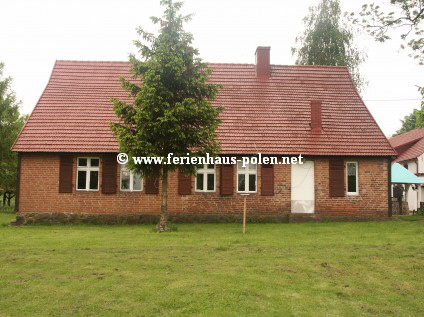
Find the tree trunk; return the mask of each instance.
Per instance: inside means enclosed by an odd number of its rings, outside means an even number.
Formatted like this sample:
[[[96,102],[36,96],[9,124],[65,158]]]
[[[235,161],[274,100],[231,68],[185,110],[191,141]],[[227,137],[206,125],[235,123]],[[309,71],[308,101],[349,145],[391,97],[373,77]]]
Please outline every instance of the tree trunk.
[[[165,165],[162,169],[162,183],[161,202],[160,221],[157,227],[158,231],[160,232],[164,232],[169,231],[168,222],[168,169]]]

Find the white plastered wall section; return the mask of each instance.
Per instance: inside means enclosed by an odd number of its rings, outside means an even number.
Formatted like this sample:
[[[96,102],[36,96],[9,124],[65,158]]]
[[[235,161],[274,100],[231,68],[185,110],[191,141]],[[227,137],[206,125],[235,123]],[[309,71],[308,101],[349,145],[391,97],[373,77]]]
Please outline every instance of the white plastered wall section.
[[[409,185],[405,197],[409,207],[410,211],[416,210],[420,207],[420,203],[424,197],[422,194],[422,190],[420,185]],[[410,160],[406,162],[402,163],[402,165],[407,164],[408,170],[414,174],[420,173],[420,169],[424,171],[424,158],[422,154],[421,156],[416,159]]]
[[[315,197],[315,193],[314,166],[314,161],[304,161],[304,164],[291,164],[291,213],[314,213]]]

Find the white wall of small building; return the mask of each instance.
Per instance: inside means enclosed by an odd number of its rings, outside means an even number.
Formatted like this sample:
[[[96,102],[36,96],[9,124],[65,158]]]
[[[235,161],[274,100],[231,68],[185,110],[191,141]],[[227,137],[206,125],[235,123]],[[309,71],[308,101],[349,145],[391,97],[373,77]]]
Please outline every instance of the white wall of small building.
[[[418,171],[416,172],[420,173],[424,173],[424,154],[421,155],[417,157],[418,167]]]
[[[406,199],[408,202],[409,209],[412,211],[415,210],[417,210],[417,207],[418,209],[420,204],[419,204],[421,197],[421,191],[419,190],[418,189],[416,185],[410,185],[407,191]]]
[[[401,164],[403,165],[407,164],[407,169],[414,174],[416,174],[418,171],[418,165],[416,161],[415,160],[411,160],[403,163]]]
[[[424,202],[424,187],[420,185],[409,185],[407,190],[405,194],[405,199],[408,203],[409,208],[411,211],[416,210],[420,207],[420,202]],[[402,166],[407,167],[408,170],[414,174],[420,173],[424,173],[424,154],[415,159],[411,160],[400,163]],[[424,177],[419,177],[419,178],[424,180]]]

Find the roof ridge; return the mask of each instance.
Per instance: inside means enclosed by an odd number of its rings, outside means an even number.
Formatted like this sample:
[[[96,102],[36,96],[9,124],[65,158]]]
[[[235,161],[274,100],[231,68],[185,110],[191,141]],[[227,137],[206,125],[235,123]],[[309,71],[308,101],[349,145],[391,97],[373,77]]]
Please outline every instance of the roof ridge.
[[[389,140],[393,140],[401,137],[405,137],[409,135],[412,135],[420,131],[424,132],[424,128],[417,128],[403,133],[395,136],[390,137]],[[410,142],[414,140],[411,140],[407,142]],[[417,139],[420,138],[420,137],[417,137]],[[420,136],[423,137],[424,137],[424,134],[423,136]]]
[[[64,60],[59,59],[61,60],[56,60],[56,63],[64,62],[73,63],[120,63],[124,64],[131,63],[128,61],[122,61],[114,60],[116,61],[108,60],[72,60],[62,59]]]
[[[114,63],[127,64],[131,63],[129,61],[109,60],[76,60],[64,59],[60,59],[55,61],[57,62],[55,63],[64,63],[62,62],[69,63]],[[348,69],[348,66],[321,65],[306,65],[278,64],[269,64],[272,66],[279,66],[297,68],[333,68]],[[228,65],[249,66],[253,66],[256,64],[252,63],[237,63],[215,62],[206,62],[207,64],[212,65]]]

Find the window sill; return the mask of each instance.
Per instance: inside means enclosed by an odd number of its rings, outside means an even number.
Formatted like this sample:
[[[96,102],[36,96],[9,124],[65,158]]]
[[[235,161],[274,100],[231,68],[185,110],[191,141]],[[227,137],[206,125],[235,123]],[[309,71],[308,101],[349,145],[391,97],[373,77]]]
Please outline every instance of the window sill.
[[[258,192],[257,191],[253,191],[245,192],[238,191],[235,193],[240,194],[257,194]]]

